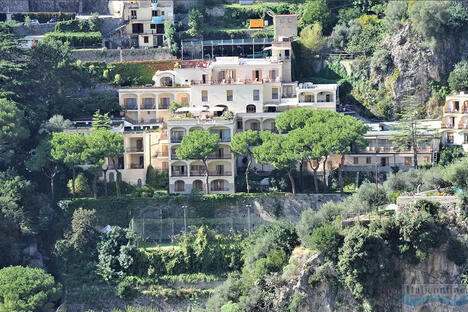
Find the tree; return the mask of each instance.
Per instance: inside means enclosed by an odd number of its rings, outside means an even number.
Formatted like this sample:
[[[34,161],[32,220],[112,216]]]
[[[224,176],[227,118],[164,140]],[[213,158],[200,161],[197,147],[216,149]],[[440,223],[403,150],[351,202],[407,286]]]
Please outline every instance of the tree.
[[[196,130],[190,132],[186,135],[182,139],[180,147],[176,151],[177,157],[180,159],[193,159],[200,160],[203,162],[205,169],[205,180],[206,194],[210,193],[209,192],[209,172],[207,162],[209,156],[219,149],[219,136],[211,133],[207,130]]]
[[[10,224],[12,228],[18,229],[25,234],[33,234],[37,232],[35,220],[34,220],[37,215],[36,207],[30,196],[34,191],[31,183],[11,170],[6,171],[0,172],[0,211],[4,219]]]
[[[302,13],[300,19],[300,23],[299,23],[302,28],[316,23],[320,24],[323,28],[327,29],[329,27],[331,19],[331,14],[329,9],[327,5],[327,0],[307,0],[304,4],[302,8]]]
[[[109,118],[108,113],[102,114],[101,115],[100,110],[98,110],[94,113],[92,123],[92,129],[95,130],[109,130],[112,128],[111,125],[111,119]]]
[[[72,229],[70,237],[69,242],[73,247],[76,251],[84,252],[89,246],[93,246],[98,236],[95,227],[97,223],[96,211],[80,208],[73,211],[72,222]]]
[[[290,179],[293,197],[296,192],[296,190],[294,178],[292,174],[294,169],[295,169],[298,161],[300,160],[297,154],[296,146],[293,141],[289,138],[280,134],[275,134],[269,131],[263,131],[259,134],[263,143],[253,149],[253,154],[256,161],[263,164],[270,164],[278,169],[283,169],[287,170],[289,179]]]
[[[313,26],[308,26],[301,31],[300,36],[300,41],[305,47],[314,52],[322,49],[326,41],[326,40],[322,35],[322,26],[318,23],[314,23]]]
[[[24,126],[24,114],[17,106],[15,102],[5,99],[0,98],[0,161],[5,162],[9,162],[22,145],[22,141],[28,137],[29,133],[28,129]]]
[[[52,138],[50,142],[51,146],[51,155],[53,159],[62,163],[68,167],[72,169],[72,188],[73,198],[75,198],[75,189],[76,167],[77,166],[83,163],[83,152],[86,146],[86,143],[84,135],[74,132],[56,132],[52,134]]]
[[[11,98],[16,95],[17,87],[22,85],[21,72],[24,67],[24,63],[23,58],[25,54],[25,50],[20,48],[21,45],[19,41],[19,37],[13,31],[14,22],[6,23],[0,23],[0,60],[3,60],[0,64],[0,97]]]
[[[239,132],[234,135],[231,141],[231,151],[238,156],[247,156],[247,162],[245,172],[245,178],[246,182],[247,192],[248,194],[250,191],[249,178],[249,172],[253,158],[253,153],[252,149],[260,144],[261,144],[261,140],[260,136],[257,131],[254,131],[249,129],[249,130],[243,132]]]
[[[321,252],[326,259],[331,261],[336,264],[338,260],[339,250],[343,243],[343,236],[339,232],[337,228],[333,225],[326,225],[316,229],[312,234],[309,239],[309,245],[313,248]]]
[[[458,161],[452,164],[445,169],[444,178],[453,185],[462,189],[468,189],[468,157]]]
[[[339,174],[339,183],[340,191],[343,192],[343,184],[342,173],[344,165],[345,155],[350,153],[354,149],[358,150],[367,145],[367,141],[363,138],[368,129],[363,122],[352,116],[346,115],[341,115],[336,112],[334,118],[328,120],[328,124],[333,131],[329,135],[331,138],[331,144],[330,148],[332,153],[340,155]]]
[[[45,272],[43,269],[18,266],[10,266],[0,270],[0,311],[52,311],[56,306],[61,296],[61,290],[62,286],[56,282],[53,276]]]
[[[415,169],[418,165],[418,150],[425,144],[426,144],[432,140],[434,136],[433,129],[429,129],[420,126],[421,120],[419,119],[422,114],[421,110],[424,106],[414,97],[408,97],[406,100],[406,105],[401,114],[400,113],[401,118],[398,123],[397,130],[398,128],[399,134],[393,135],[392,140],[399,150],[411,150],[413,153],[413,166]]]
[[[26,163],[27,168],[32,171],[37,171],[42,172],[45,176],[49,178],[50,187],[51,193],[51,200],[54,201],[55,197],[55,189],[54,185],[55,177],[59,170],[59,162],[52,157],[51,152],[52,147],[51,142],[51,137],[49,136],[43,139],[35,149],[35,153]]]
[[[304,107],[285,111],[278,115],[275,121],[275,126],[280,132],[285,133],[295,129],[302,128],[306,125],[308,120],[315,115],[317,111],[312,110],[314,109]]]
[[[98,244],[97,248],[99,261],[97,265],[98,274],[104,278],[108,282],[114,281],[117,279],[123,278],[128,274],[134,273],[137,268],[135,261],[138,251],[135,245],[135,234],[129,230],[114,226],[111,231],[106,234]]]
[[[185,33],[191,37],[197,37],[199,34],[201,26],[203,22],[203,16],[201,12],[197,9],[196,8],[192,9],[188,15],[188,26],[191,28],[185,32]]]
[[[464,60],[456,64],[453,70],[450,74],[449,76],[448,81],[450,88],[454,91],[468,91],[468,60]]]
[[[172,55],[177,55],[178,51],[178,46],[176,40],[176,30],[174,25],[174,21],[166,20],[164,23],[164,28],[166,41],[165,43],[168,48],[169,46],[169,50]]]
[[[50,134],[54,132],[62,132],[66,129],[71,127],[72,124],[70,120],[66,119],[61,115],[53,115],[49,120],[44,123],[39,131],[40,132],[44,132],[48,134]]]
[[[118,175],[114,158],[121,155],[124,151],[123,146],[123,135],[98,127],[97,130],[87,134],[85,137],[86,146],[83,152],[83,157],[90,166],[88,170],[92,173],[93,177],[92,187],[94,196],[97,199],[97,180],[99,172],[104,169],[102,168],[107,157],[107,164],[110,160],[114,162],[114,167]],[[107,196],[107,175],[105,170],[104,174],[105,192],[105,196]],[[105,127],[104,123],[103,127]]]

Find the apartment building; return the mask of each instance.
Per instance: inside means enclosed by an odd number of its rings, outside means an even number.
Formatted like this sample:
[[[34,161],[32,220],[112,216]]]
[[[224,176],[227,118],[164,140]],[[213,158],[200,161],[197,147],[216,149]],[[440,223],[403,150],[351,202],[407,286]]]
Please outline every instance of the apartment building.
[[[393,168],[397,168],[401,170],[406,170],[413,167],[413,160],[414,154],[412,148],[396,148],[393,138],[402,132],[397,127],[397,123],[391,122],[385,122],[381,123],[368,123],[369,130],[364,137],[368,142],[368,146],[363,149],[353,151],[345,157],[345,162],[344,171],[359,171],[363,172],[370,171],[374,171],[378,167],[379,172],[391,172]],[[439,150],[440,141],[437,132],[440,126],[440,121],[436,120],[429,120],[421,122],[419,126],[428,129],[425,133],[427,140],[417,149],[418,165],[435,163]],[[337,167],[339,160],[335,158],[332,168]]]
[[[468,150],[468,95],[461,91],[460,93],[447,96],[445,104],[443,108],[443,116],[440,129],[441,140],[443,144],[452,145],[457,145],[462,146],[466,153]]]
[[[164,23],[167,20],[174,20],[174,8],[173,0],[111,0],[109,3],[109,11],[114,15],[118,16],[127,22],[125,28],[127,36],[130,38],[132,46],[139,47],[158,47],[164,45],[165,34]]]

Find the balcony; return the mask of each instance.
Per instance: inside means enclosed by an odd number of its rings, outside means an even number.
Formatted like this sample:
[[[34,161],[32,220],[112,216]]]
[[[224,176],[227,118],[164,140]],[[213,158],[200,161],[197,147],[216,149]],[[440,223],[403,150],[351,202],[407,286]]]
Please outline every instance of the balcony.
[[[142,164],[137,164],[134,163],[130,164],[130,169],[143,169],[144,167],[144,165]]]
[[[125,152],[128,153],[143,153],[144,151],[143,147],[127,147],[126,149],[125,147]]]
[[[164,18],[161,16],[153,16],[152,19],[152,23],[158,24],[156,23],[162,23],[164,22]]]
[[[172,170],[171,177],[185,177],[187,176],[187,172],[183,172],[173,171]]]
[[[221,172],[215,171],[209,171],[209,175],[212,176],[232,176],[232,172],[230,171],[225,171]]]
[[[203,176],[205,176],[205,172],[203,171],[190,171],[190,176],[198,177]]]
[[[180,143],[182,141],[183,137],[171,137],[171,143]]]
[[[156,109],[156,105],[154,104],[142,104],[140,108],[140,109],[145,110],[151,110]]]
[[[209,154],[208,159],[232,159],[232,154],[230,153],[224,153],[223,155],[215,154],[210,155]]]
[[[128,104],[124,106],[124,109],[127,110],[137,110],[138,108],[136,104]]]

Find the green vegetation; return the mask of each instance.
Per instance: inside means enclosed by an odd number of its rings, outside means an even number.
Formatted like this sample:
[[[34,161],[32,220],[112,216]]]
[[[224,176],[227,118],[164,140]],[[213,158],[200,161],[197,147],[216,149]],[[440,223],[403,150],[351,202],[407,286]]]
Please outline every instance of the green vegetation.
[[[5,311],[54,311],[61,296],[61,285],[56,283],[53,276],[38,268],[32,268],[17,266],[10,266],[0,270],[0,310]]]
[[[467,91],[468,89],[468,61],[464,60],[456,64],[448,79],[448,83],[451,89],[455,91]]]
[[[48,34],[47,32],[46,37],[51,39],[60,41],[64,43],[67,42],[74,47],[83,47],[96,46],[101,44],[102,38],[102,34],[99,32],[84,32],[80,33],[76,32],[53,32]]]

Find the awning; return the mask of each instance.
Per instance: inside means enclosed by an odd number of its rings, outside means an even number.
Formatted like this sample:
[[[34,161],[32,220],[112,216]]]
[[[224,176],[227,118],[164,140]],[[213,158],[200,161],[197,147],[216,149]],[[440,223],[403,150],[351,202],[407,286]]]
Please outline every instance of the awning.
[[[176,111],[177,113],[182,112],[190,112],[190,108],[188,107],[180,107],[182,108],[178,108]]]

